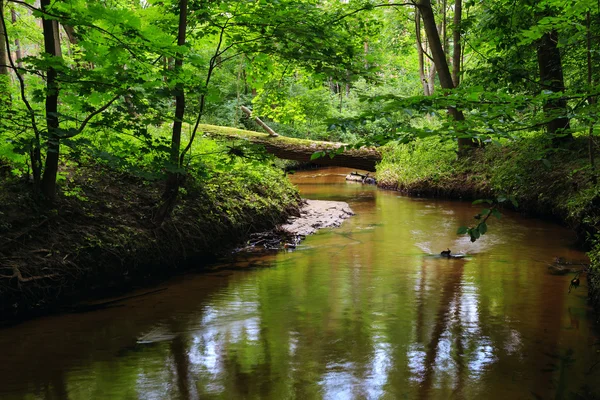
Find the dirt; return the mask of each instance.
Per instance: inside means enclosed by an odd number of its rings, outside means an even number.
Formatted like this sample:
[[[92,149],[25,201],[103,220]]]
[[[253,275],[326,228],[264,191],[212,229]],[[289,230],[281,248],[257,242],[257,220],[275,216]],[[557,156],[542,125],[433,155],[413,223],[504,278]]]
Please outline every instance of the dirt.
[[[190,268],[199,268],[244,241],[250,232],[263,231],[279,224],[289,216],[298,214],[299,197],[294,193],[271,198],[269,190],[256,186],[243,193],[238,193],[235,186],[224,181],[218,181],[218,189],[189,179],[172,215],[159,226],[153,222],[153,214],[161,199],[161,181],[152,181],[97,166],[69,176],[82,199],[60,193],[53,207],[42,207],[32,199],[32,191],[29,183],[18,181],[0,181],[0,323],[54,312],[91,297],[101,297],[114,290],[122,291],[175,274]],[[257,208],[257,199],[272,199]]]

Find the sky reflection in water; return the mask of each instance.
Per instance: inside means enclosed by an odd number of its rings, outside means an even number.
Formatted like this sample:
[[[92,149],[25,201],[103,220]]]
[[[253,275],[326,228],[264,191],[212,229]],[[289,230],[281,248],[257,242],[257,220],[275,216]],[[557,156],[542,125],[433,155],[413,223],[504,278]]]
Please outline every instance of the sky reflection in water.
[[[592,347],[598,341],[585,300],[585,288],[567,295],[569,278],[546,275],[546,264],[556,255],[581,260],[583,254],[568,247],[572,239],[568,231],[549,223],[507,215],[500,221],[491,221],[489,234],[475,244],[455,235],[456,227],[468,223],[479,210],[470,204],[405,198],[369,187],[344,183],[343,170],[332,169],[325,172],[298,174],[294,178],[306,198],[348,201],[357,214],[338,229],[325,231],[306,239],[296,252],[264,256],[255,261],[270,268],[221,270],[211,274],[187,275],[165,284],[166,291],[126,302],[125,307],[89,314],[45,318],[0,331],[0,345],[8,349],[1,371],[0,399],[239,399],[343,399],[552,398],[583,392],[585,383],[598,393],[598,370],[587,373],[599,357]],[[470,254],[465,260],[447,260],[434,255],[447,248]]]

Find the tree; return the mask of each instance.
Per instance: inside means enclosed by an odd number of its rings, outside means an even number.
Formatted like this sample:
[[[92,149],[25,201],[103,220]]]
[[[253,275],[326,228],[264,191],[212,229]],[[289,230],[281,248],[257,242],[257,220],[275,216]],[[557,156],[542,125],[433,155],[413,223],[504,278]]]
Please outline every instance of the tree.
[[[558,93],[563,93],[565,89],[561,57],[560,51],[558,48],[558,33],[555,29],[544,33],[537,45],[537,54],[539,69],[541,88],[542,91]],[[570,123],[567,113],[567,104],[566,99],[562,98],[551,98],[546,101],[544,106],[544,110],[548,117],[547,128],[548,132],[552,137],[553,143],[557,145],[564,142],[572,139],[572,135],[570,131]]]
[[[57,21],[50,19],[48,13],[51,4],[51,0],[41,0],[42,23],[44,38],[44,51],[50,58],[50,62],[46,71],[46,86],[45,109],[47,132],[47,146],[46,157],[41,185],[41,189],[44,196],[48,199],[52,200],[55,194],[58,169],[60,146],[60,123],[58,111],[58,103],[60,88],[57,79],[57,72],[53,64],[55,60],[51,58],[61,58],[60,40]]]
[[[462,0],[455,0],[453,22],[453,38],[452,75],[454,86],[458,87],[460,83],[460,76],[462,60],[461,30],[462,12]]]
[[[0,0],[0,15],[2,15],[2,18],[0,18],[0,79],[2,79],[2,76],[9,76],[9,69],[8,50],[6,44],[5,30],[4,23],[5,20],[4,15],[4,0]],[[7,84],[0,81],[0,85]]]
[[[174,90],[175,94],[175,105],[174,118],[172,127],[171,146],[170,158],[171,166],[174,170],[169,173],[167,184],[164,195],[165,202],[157,216],[158,220],[162,220],[169,211],[177,195],[180,183],[180,175],[178,171],[180,165],[179,158],[180,160],[181,137],[182,126],[185,114],[185,93],[184,82],[181,78],[184,60],[184,56],[181,49],[186,45],[186,39],[188,3],[187,0],[179,0],[179,18],[177,40],[177,44],[180,50],[175,54],[174,75],[176,82]]]
[[[427,35],[431,50],[433,59],[435,63],[440,82],[443,89],[454,89],[455,87],[442,44],[436,24],[435,19],[430,0],[419,0],[416,5],[422,15],[425,31]],[[458,137],[458,145],[459,151],[464,151],[476,144],[471,138]],[[448,110],[454,119],[459,123],[465,119],[462,111],[454,107],[449,107]]]

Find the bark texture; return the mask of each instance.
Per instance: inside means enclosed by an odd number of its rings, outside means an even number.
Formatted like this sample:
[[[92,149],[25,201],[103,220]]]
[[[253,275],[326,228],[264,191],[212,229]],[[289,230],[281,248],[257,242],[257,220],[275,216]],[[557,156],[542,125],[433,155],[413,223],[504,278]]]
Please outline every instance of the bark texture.
[[[560,50],[558,48],[558,35],[557,31],[552,31],[544,34],[538,43],[537,54],[542,91],[564,92],[565,88]],[[567,116],[567,101],[563,98],[548,100],[544,106],[544,110],[546,114],[550,119],[547,124],[547,129],[549,134],[553,135],[553,142],[555,145],[572,140],[572,136],[569,131],[570,127],[570,121]]]
[[[430,0],[418,0],[417,6],[422,15],[424,28],[427,35],[432,55],[437,71],[441,86],[445,89],[451,89],[455,88],[446,57],[435,21],[435,17],[432,9]],[[458,138],[458,143],[459,151],[463,151],[477,144],[470,138]],[[448,111],[456,121],[464,121],[464,114],[456,108],[450,107]]]
[[[58,115],[58,109],[59,87],[57,80],[57,71],[52,67],[48,67],[46,74],[46,91],[45,108],[47,128],[47,150],[41,186],[42,193],[47,199],[52,200],[55,196],[59,157],[60,145],[60,134],[59,136],[60,123]],[[53,57],[61,57],[61,53],[58,28],[58,22],[42,17],[42,22],[44,41],[44,52]],[[42,11],[45,12],[50,6],[52,0],[41,0]]]
[[[315,152],[320,151],[334,150],[344,146],[344,143],[337,143],[296,139],[281,136],[275,137],[262,133],[212,125],[200,124],[199,129],[208,134],[215,137],[241,140],[245,140],[253,143],[264,145],[266,151],[274,155],[279,158],[293,160],[301,162],[308,162],[321,165],[347,167],[369,171],[375,171],[375,167],[377,162],[381,161],[381,155],[376,149],[370,148],[365,148],[348,150],[331,158],[327,155],[311,161],[311,157]]]

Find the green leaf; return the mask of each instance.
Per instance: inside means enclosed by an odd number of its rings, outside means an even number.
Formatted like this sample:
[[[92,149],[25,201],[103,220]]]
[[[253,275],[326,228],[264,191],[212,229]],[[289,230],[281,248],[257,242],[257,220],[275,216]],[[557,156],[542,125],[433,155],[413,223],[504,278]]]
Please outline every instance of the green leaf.
[[[478,231],[483,235],[487,232],[488,228],[486,223],[485,222],[481,222],[478,227]]]
[[[492,215],[498,219],[500,219],[502,215],[497,209],[493,209],[495,210],[492,210]]]
[[[324,152],[318,151],[316,152],[315,152],[311,155],[310,160],[315,160],[324,156]]]
[[[484,203],[491,204],[489,205],[493,204],[493,200],[485,199],[480,199],[473,201],[472,205],[476,205]]]
[[[457,235],[462,235],[467,233],[468,231],[468,227],[464,226],[460,226],[462,227],[459,227],[457,231]]]

